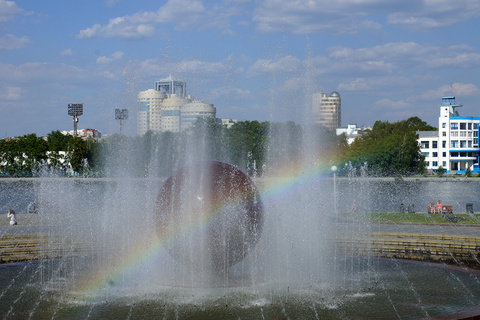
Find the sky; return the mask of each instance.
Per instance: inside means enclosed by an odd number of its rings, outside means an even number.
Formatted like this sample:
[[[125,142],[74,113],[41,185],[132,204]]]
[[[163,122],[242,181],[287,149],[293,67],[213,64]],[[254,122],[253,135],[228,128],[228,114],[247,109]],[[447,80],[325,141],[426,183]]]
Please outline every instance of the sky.
[[[32,133],[42,136],[56,130],[73,130],[73,118],[67,115],[68,103],[84,103],[84,113],[79,119],[78,127],[99,129],[103,134],[119,133],[119,124],[114,115],[114,109],[129,109],[130,119],[125,123],[124,132],[136,135],[137,92],[153,88],[154,81],[171,77],[187,82],[187,93],[217,107],[217,117],[253,121],[304,121],[314,92],[338,92],[342,100],[342,124],[372,125],[378,120],[394,122],[416,116],[434,126],[438,126],[439,107],[443,96],[456,96],[456,101],[463,104],[460,114],[466,116],[480,116],[480,38],[476,33],[480,28],[480,0],[262,0],[167,0],[88,0],[78,1],[56,0],[0,0],[0,138],[19,136]]]

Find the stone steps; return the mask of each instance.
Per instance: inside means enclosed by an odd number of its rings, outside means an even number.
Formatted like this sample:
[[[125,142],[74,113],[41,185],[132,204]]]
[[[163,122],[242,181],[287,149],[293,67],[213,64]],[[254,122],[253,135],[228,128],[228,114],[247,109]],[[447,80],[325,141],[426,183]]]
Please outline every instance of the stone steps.
[[[0,236],[0,263],[5,263],[57,258],[61,257],[82,256],[92,254],[94,250],[86,243],[78,241],[73,241],[68,238],[55,235],[32,235]]]
[[[446,263],[463,264],[471,266],[480,267],[480,237],[449,235],[389,233],[356,233],[348,235],[338,235],[335,240],[338,246],[344,249],[345,254],[356,255],[367,255],[381,257],[428,261],[441,261]]]

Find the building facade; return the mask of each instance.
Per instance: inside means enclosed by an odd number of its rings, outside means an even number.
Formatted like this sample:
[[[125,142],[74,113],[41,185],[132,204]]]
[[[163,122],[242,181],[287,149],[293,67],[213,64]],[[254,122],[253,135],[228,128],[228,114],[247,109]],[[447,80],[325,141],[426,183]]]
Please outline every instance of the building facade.
[[[367,129],[371,129],[370,127],[366,127],[360,128],[362,127],[357,127],[357,124],[348,124],[348,126],[346,127],[337,127],[336,130],[336,135],[338,136],[342,134],[345,134],[347,141],[349,145],[353,143],[354,140],[364,134]]]
[[[149,130],[156,132],[164,132],[168,131],[175,132],[181,132],[188,129],[195,122],[197,118],[216,118],[216,108],[211,104],[196,100],[186,92],[186,82],[174,80],[171,76],[169,78],[155,81],[154,88],[139,93],[137,99],[139,106],[137,117],[137,133],[142,136]]]
[[[339,92],[334,91],[329,95],[322,92],[313,94],[312,101],[312,113],[314,122],[330,129],[335,130],[336,128],[341,126],[341,100]]]
[[[464,106],[455,102],[455,97],[443,97],[440,109],[440,114],[438,122],[438,131],[420,131],[418,141],[420,147],[420,151],[425,158],[427,171],[436,172],[440,166],[447,171],[445,173],[465,173],[467,169],[474,173],[479,173],[479,157],[480,153],[479,140],[479,135],[480,117],[460,116],[458,109]]]

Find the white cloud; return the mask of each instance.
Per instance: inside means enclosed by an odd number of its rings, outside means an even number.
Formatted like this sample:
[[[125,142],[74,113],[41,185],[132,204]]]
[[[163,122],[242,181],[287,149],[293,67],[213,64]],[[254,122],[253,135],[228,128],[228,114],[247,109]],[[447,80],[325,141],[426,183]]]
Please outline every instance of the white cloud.
[[[387,16],[387,23],[394,25],[399,25],[417,31],[425,31],[431,29],[450,26],[467,21],[471,19],[475,19],[480,17],[480,2],[477,0],[458,0],[454,1],[444,0],[424,0],[418,2],[414,10],[404,11],[398,11]]]
[[[423,0],[406,2],[401,0],[368,0],[364,1],[352,0],[329,1],[325,0],[265,0],[258,3],[253,15],[253,21],[258,23],[257,27],[259,31],[267,33],[278,32],[284,32],[300,34],[325,33],[356,33],[363,30],[377,32],[381,30],[382,26],[374,20],[381,16],[386,16],[389,24],[396,25],[420,31],[435,28],[449,26],[480,17],[480,4],[478,0]]]
[[[67,81],[77,81],[81,80],[86,82],[91,81],[91,73],[84,69],[75,66],[56,63],[49,63],[29,62],[16,66],[16,65],[0,63],[0,81],[7,81],[10,83],[26,83],[35,82],[49,84],[59,83],[63,84]]]
[[[73,54],[73,50],[71,49],[64,49],[66,50],[62,50],[60,53],[61,56],[72,56]]]
[[[221,62],[211,62],[196,60],[185,60],[176,64],[176,71],[181,73],[185,73],[208,74],[220,72],[224,69],[224,64]]]
[[[400,100],[382,99],[375,102],[374,105],[370,108],[369,112],[377,117],[376,120],[378,120],[378,115],[384,119],[395,119],[396,122],[399,119],[405,119],[411,117],[415,115],[418,109],[418,105],[407,102],[408,101]]]
[[[250,96],[251,95],[251,91],[247,89],[236,88],[231,86],[223,86],[225,87],[216,88],[211,91],[211,95],[213,100],[218,99],[227,98],[230,100],[246,99],[245,98]]]
[[[435,90],[427,90],[421,94],[420,98],[424,100],[438,100],[440,97],[453,95],[454,96],[464,97],[469,96],[476,96],[480,95],[480,90],[475,84],[467,83],[453,83],[448,85],[444,85]]]
[[[123,57],[124,53],[120,51],[116,51],[118,52],[114,52],[110,57],[102,56],[98,57],[96,61],[97,64],[107,64],[117,60],[119,60]]]
[[[93,27],[82,30],[80,32],[76,37],[80,39],[93,38],[109,38],[132,39],[138,39],[147,38],[153,36],[155,30],[153,26],[148,24],[135,24],[127,19],[123,18],[118,18],[114,19],[111,19],[108,25],[104,27],[96,23]]]
[[[185,30],[189,28],[195,28],[200,30],[210,28],[217,28],[223,33],[231,33],[230,27],[228,23],[229,17],[239,14],[236,8],[222,7],[216,5],[206,8],[201,1],[195,0],[168,0],[167,3],[155,12],[151,11],[141,12],[126,16],[110,19],[108,24],[104,26],[96,24],[89,28],[81,30],[76,37],[82,39],[95,38],[143,39],[155,36],[155,25],[160,25],[173,24],[177,30]]]
[[[467,46],[458,46],[442,47],[412,42],[398,42],[372,47],[355,49],[346,47],[335,47],[329,48],[330,53],[327,62],[324,61],[320,64],[314,60],[314,65],[324,69],[323,73],[334,74],[344,74],[367,73],[371,75],[376,74],[403,74],[417,70],[444,68],[448,67],[461,68],[468,68],[480,66],[480,54],[475,52],[474,49]]]
[[[382,99],[376,102],[375,103],[376,109],[400,110],[413,107],[413,105],[405,101],[401,100],[396,101],[389,99]]]
[[[22,90],[20,87],[6,87],[4,88],[0,88],[0,99],[3,100],[18,100],[21,98],[21,94]]]
[[[11,50],[24,48],[32,44],[31,40],[26,36],[21,37],[23,38],[18,38],[12,34],[8,34],[4,36],[0,36],[0,50]]]
[[[340,83],[338,87],[339,91],[364,91],[371,90],[372,88],[368,83],[366,79],[362,78],[357,78],[345,83]]]
[[[106,5],[109,7],[113,7],[118,0],[105,0]]]
[[[355,0],[335,1],[335,2],[324,0],[313,1],[307,0],[266,0],[259,3],[258,7],[254,9],[253,20],[258,23],[258,30],[265,33],[278,32],[284,32],[300,34],[323,33],[327,32],[340,34],[345,33],[356,33],[362,30],[367,30],[378,31],[382,29],[380,24],[368,18],[368,16],[377,13],[381,9],[375,8],[383,6],[381,1],[377,0],[362,2]],[[392,1],[392,6],[394,6],[396,1]]]
[[[138,68],[141,74],[145,77],[164,77],[171,75],[175,78],[184,80],[185,81],[194,76],[200,76],[203,82],[212,77],[216,77],[224,72],[225,66],[224,62],[215,62],[203,61],[196,59],[184,60],[177,62],[171,62],[167,63],[164,61],[157,59],[150,59],[140,62]]]
[[[18,7],[16,3],[13,1],[0,0],[0,23],[2,22],[6,22],[14,19],[18,16],[23,15],[29,15],[33,13],[31,12],[26,12],[22,9]]]
[[[252,65],[248,71],[249,76],[257,76],[266,74],[279,73],[293,73],[301,71],[302,67],[302,63],[297,57],[286,55],[288,56],[283,56],[277,59],[259,59]]]

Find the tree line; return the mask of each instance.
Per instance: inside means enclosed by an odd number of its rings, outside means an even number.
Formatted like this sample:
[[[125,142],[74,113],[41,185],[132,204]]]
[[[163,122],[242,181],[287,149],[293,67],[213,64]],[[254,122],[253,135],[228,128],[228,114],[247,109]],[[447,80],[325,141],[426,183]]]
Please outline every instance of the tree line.
[[[68,163],[75,172],[81,172],[84,165],[89,159],[92,159],[95,151],[95,145],[93,141],[86,141],[80,138],[62,134],[60,131],[53,131],[45,137],[37,137],[36,134],[29,134],[19,137],[0,140],[0,174],[8,176],[36,176],[46,169],[57,174],[66,174],[68,170]]]
[[[99,142],[63,134],[58,131],[53,131],[45,137],[37,137],[34,133],[12,139],[0,140],[0,173],[9,176],[34,176],[47,173],[64,174],[68,172],[67,164],[70,163],[72,170],[78,174],[98,176],[111,176],[119,174],[127,174],[135,177],[156,176],[163,177],[168,176],[187,163],[200,160],[216,160],[230,163],[249,173],[261,174],[270,167],[291,166],[307,152],[325,165],[335,164],[340,170],[339,174],[348,174],[352,172],[366,172],[371,175],[405,175],[424,172],[425,164],[419,150],[416,131],[437,130],[416,117],[393,123],[377,121],[374,126],[349,145],[345,135],[337,136],[334,131],[317,125],[307,127],[292,122],[278,123],[251,121],[241,121],[228,128],[209,119],[199,119],[187,132],[177,133],[169,132],[155,133],[150,131],[143,135],[132,137],[115,134],[102,138]]]

